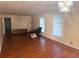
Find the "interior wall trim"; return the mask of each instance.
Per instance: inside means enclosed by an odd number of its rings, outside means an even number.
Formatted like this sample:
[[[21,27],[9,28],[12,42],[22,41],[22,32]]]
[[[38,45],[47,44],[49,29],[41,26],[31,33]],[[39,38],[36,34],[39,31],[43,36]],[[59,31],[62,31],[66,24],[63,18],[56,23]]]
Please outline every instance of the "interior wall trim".
[[[48,36],[44,34],[41,34],[42,36],[50,39],[60,43],[70,47],[75,49],[79,50],[79,47],[73,45],[73,46],[70,44],[63,42],[58,39],[57,38]]]

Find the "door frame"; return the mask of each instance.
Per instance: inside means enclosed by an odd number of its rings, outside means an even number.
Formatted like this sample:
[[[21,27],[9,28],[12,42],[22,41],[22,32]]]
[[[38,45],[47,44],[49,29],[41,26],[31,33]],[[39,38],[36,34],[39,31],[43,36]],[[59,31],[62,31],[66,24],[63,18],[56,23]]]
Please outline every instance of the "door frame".
[[[6,35],[6,31],[5,22],[6,19],[4,18],[10,18],[10,33],[12,29],[11,26],[11,17],[5,17],[3,18],[4,20],[4,31]]]

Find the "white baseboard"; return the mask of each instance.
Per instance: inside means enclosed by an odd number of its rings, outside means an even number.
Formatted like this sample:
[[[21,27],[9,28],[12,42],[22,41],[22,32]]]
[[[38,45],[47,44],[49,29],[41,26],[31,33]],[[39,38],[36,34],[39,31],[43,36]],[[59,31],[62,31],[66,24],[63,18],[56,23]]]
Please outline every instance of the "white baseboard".
[[[79,50],[79,47],[66,43],[61,41],[57,38],[55,37],[51,37],[43,34],[41,35],[50,39],[58,42],[71,47],[76,49]]]

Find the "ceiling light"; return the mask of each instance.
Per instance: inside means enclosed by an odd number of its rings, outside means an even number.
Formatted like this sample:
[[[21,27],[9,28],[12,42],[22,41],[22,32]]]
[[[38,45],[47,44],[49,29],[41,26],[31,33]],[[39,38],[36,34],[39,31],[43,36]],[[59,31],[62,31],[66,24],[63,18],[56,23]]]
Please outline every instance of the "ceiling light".
[[[58,7],[61,13],[62,12],[69,12],[71,8],[73,5],[73,1],[59,1],[58,3]]]

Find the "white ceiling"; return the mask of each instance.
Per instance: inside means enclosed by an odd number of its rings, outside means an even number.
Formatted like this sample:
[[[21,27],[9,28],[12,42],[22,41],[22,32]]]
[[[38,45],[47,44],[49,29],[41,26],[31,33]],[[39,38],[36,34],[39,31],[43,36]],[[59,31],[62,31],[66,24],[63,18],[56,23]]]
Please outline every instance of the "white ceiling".
[[[51,11],[56,12],[58,11],[57,4],[57,2],[55,1],[0,1],[0,12],[4,14],[14,14],[27,15],[33,15],[42,13]]]

